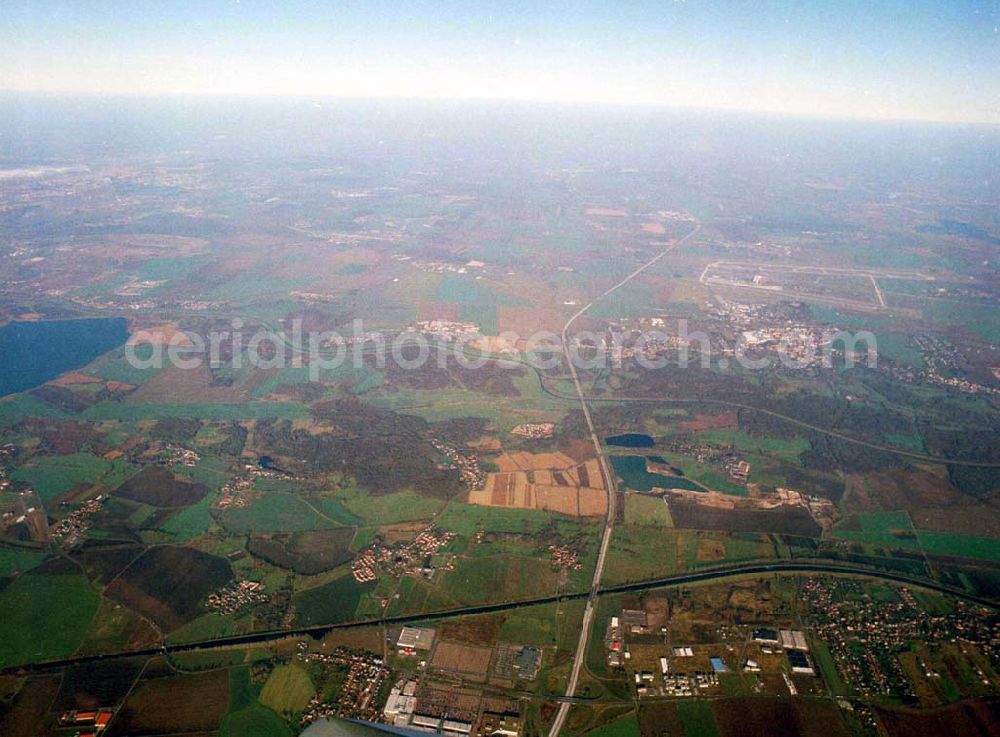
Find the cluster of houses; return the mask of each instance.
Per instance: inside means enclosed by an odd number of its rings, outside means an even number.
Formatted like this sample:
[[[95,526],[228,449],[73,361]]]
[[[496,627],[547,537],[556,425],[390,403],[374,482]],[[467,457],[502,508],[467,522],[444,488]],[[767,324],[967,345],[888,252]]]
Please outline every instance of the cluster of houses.
[[[380,711],[376,698],[389,672],[382,658],[370,652],[355,652],[343,647],[336,648],[332,653],[307,652],[307,642],[300,642],[299,647],[299,657],[306,662],[319,663],[347,671],[336,703],[327,703],[316,697],[312,698],[303,715],[300,723],[304,726],[320,718],[335,717],[358,719],[371,721],[379,717]]]
[[[988,609],[956,600],[951,611],[943,613],[929,613],[906,588],[893,589],[898,597],[895,601],[871,596],[865,588],[866,584],[855,581],[824,578],[807,580],[804,590],[814,627],[829,648],[843,681],[865,696],[880,694],[914,694],[914,688],[907,673],[901,668],[899,654],[909,651],[913,642],[926,643],[930,652],[937,651],[941,643],[957,643],[963,653],[968,653],[967,665],[984,686],[997,687],[996,679],[978,664],[982,661],[995,663],[1000,661],[1000,622]],[[922,669],[926,677],[934,678],[934,668],[923,662]]]
[[[157,461],[164,465],[173,465],[178,464],[190,467],[196,466],[200,459],[200,455],[195,451],[171,444],[166,444],[160,450],[157,457]]]
[[[68,547],[80,540],[90,525],[90,518],[99,511],[107,500],[106,496],[102,494],[86,501],[78,508],[54,524],[49,532],[54,540],[61,540],[64,545]]]
[[[456,533],[448,531],[440,532],[432,525],[420,532],[412,541],[400,545],[390,546],[380,543],[373,544],[360,553],[352,564],[352,575],[357,582],[364,583],[376,580],[381,570],[397,577],[405,575],[421,575],[430,578],[440,568],[450,570],[453,564],[450,560],[437,567],[433,560],[445,546],[455,538]]]
[[[415,331],[427,335],[444,340],[476,336],[480,334],[480,328],[478,324],[473,322],[436,319],[415,322]]]
[[[258,464],[252,464],[246,463],[239,474],[221,487],[219,497],[215,504],[217,509],[238,508],[243,508],[249,505],[254,484],[257,478],[289,478],[288,474],[280,471],[262,467]]]
[[[264,592],[264,583],[246,580],[241,580],[230,584],[217,592],[212,593],[208,596],[207,603],[208,607],[227,614],[236,612],[246,607],[251,607],[267,601],[269,596]]]
[[[555,430],[555,423],[524,423],[518,425],[511,430],[511,433],[532,439],[537,439],[551,437]]]
[[[553,566],[562,570],[581,570],[582,566],[579,562],[579,555],[577,551],[567,546],[555,545],[554,544],[549,546]]]
[[[731,480],[746,485],[751,468],[748,462],[731,455],[726,461],[725,466]]]
[[[968,365],[961,352],[954,346],[937,336],[925,335],[917,335],[913,338],[922,351],[928,365],[927,369],[920,373],[919,377],[923,380],[943,386],[954,388],[966,393],[984,393],[996,395],[1000,393],[1000,388],[993,386],[986,386],[964,377],[964,370]],[[1000,379],[995,369],[994,376]]]
[[[820,348],[829,344],[831,332],[823,332],[819,327],[803,325],[792,325],[777,327],[759,328],[754,330],[744,331],[741,335],[741,343],[748,348],[780,348],[783,355],[800,367],[815,366],[821,365],[824,359],[824,353]]]
[[[467,455],[460,452],[455,448],[437,439],[431,439],[431,443],[436,450],[450,460],[453,468],[457,468],[460,473],[460,477],[464,485],[471,490],[482,489],[486,481],[486,474],[482,469],[476,455],[472,454]]]
[[[471,260],[463,264],[452,263],[443,261],[435,261],[413,260],[408,256],[396,256],[395,258],[400,261],[411,261],[413,266],[419,270],[428,273],[448,273],[462,275],[470,273],[470,270],[482,270],[485,266],[484,262],[476,260]],[[480,279],[480,274],[475,277]]]

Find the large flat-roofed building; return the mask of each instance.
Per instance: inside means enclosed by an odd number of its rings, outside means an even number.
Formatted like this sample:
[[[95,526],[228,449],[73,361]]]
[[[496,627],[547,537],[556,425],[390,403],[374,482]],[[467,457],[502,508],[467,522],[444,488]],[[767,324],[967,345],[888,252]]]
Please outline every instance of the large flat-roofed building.
[[[477,737],[518,737],[521,731],[520,707],[519,702],[515,699],[494,696],[490,696],[483,701],[482,715],[476,733]]]
[[[472,730],[472,723],[463,720],[445,719],[442,724],[442,732],[446,734],[469,734]]]
[[[397,649],[404,651],[429,651],[434,641],[435,630],[430,628],[412,627],[404,626],[397,641]]]
[[[415,714],[410,721],[410,726],[415,728],[436,731],[441,727],[442,719],[435,716],[420,714]]]
[[[778,630],[776,629],[765,627],[757,627],[753,633],[753,640],[758,642],[776,645],[780,643]]]
[[[796,649],[788,649],[787,656],[793,673],[809,675],[815,675],[815,671],[809,661],[805,651]]]
[[[804,633],[800,630],[794,630],[782,629],[779,634],[781,646],[785,649],[796,649],[806,651],[809,649]]]
[[[645,632],[648,627],[648,618],[647,613],[643,610],[632,610],[624,609],[622,613],[620,620],[622,628],[631,633],[637,634]]]

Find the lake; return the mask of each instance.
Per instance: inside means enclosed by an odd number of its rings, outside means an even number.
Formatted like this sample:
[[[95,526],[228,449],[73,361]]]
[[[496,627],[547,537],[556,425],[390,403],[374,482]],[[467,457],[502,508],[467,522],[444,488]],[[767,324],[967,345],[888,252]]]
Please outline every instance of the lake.
[[[646,456],[612,456],[611,461],[615,472],[622,480],[625,486],[633,490],[648,492],[655,488],[672,489],[683,489],[695,491],[702,491],[700,487],[685,478],[674,477],[647,471],[646,464]]]
[[[619,447],[636,448],[642,448],[653,447],[655,444],[654,438],[646,434],[636,433],[627,433],[608,437],[605,440],[606,444]]]
[[[64,372],[83,367],[99,356],[124,344],[128,338],[127,320],[123,318],[88,318],[71,320],[15,321],[0,328],[0,396],[31,389],[55,378]]]

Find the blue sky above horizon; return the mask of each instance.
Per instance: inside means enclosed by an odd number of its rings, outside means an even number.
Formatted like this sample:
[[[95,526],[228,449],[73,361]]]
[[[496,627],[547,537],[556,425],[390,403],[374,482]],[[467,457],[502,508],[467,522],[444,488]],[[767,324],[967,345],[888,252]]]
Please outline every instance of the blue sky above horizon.
[[[1000,123],[1000,1],[855,0],[731,2],[664,0],[657,2],[513,2],[507,3],[350,1],[335,3],[248,0],[188,1],[7,0],[0,22],[0,90],[80,93],[165,93],[498,99],[655,105],[855,117]]]

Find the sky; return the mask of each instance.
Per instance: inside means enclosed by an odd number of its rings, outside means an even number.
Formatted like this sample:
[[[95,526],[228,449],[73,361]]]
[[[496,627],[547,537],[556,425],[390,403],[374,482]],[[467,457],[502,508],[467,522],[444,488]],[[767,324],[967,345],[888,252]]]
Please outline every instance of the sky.
[[[825,116],[1000,123],[1000,0],[826,0],[772,1],[658,0],[651,2],[477,2],[352,0],[325,2],[301,0],[5,0],[0,15],[0,90],[69,93],[282,95],[524,100],[719,109]]]

